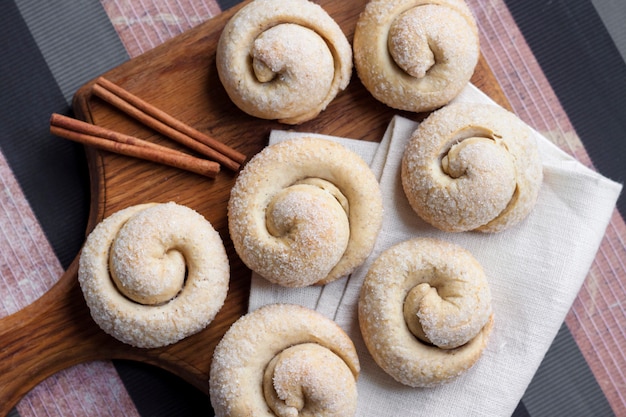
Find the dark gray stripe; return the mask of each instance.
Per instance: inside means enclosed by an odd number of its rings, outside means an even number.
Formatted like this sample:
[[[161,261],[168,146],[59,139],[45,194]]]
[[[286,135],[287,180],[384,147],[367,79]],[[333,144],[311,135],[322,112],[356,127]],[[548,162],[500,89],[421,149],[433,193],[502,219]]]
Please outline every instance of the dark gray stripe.
[[[242,2],[242,0],[217,0],[218,5],[219,5],[221,10],[224,11],[229,9],[238,4]]]
[[[52,137],[49,132],[49,120],[51,112],[69,113],[69,107],[17,8],[12,1],[4,1],[0,15],[0,79],[2,83],[2,92],[0,96],[0,147],[35,214],[63,267],[67,267],[76,255],[84,239],[88,207],[88,187],[82,148],[70,142]]]
[[[210,417],[214,415],[208,396],[182,380],[168,372],[153,366],[129,361],[115,360],[114,364],[130,395],[134,402],[137,409],[141,416],[150,417],[193,417],[197,416]]]
[[[626,2],[623,0],[591,0],[598,13],[621,55],[623,60],[626,61]]]
[[[70,103],[76,90],[89,80],[128,60],[128,55],[102,7],[98,1],[88,0],[62,1],[16,0],[16,4],[66,100]]]
[[[601,417],[615,416],[612,410],[589,368],[567,326],[563,325],[522,399],[531,417],[553,416],[584,417],[588,416]]]

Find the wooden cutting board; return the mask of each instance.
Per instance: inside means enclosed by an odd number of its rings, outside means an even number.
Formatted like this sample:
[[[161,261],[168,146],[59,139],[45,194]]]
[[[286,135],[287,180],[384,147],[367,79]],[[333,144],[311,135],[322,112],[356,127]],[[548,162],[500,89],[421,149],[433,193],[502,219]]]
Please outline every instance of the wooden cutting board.
[[[191,207],[205,216],[221,234],[231,263],[231,280],[227,300],[213,323],[203,331],[171,346],[157,349],[136,349],[121,343],[101,331],[91,319],[77,281],[77,258],[53,288],[30,306],[0,321],[0,415],[6,415],[23,395],[44,379],[58,371],[85,361],[120,358],[150,363],[174,373],[208,394],[208,376],[212,353],[219,340],[232,323],[246,312],[251,273],[237,257],[228,234],[226,208],[230,190],[237,175],[224,169],[216,179],[210,179],[176,169],[88,148],[87,152],[91,185],[91,209],[87,233],[102,219],[123,208],[140,203],[173,201]],[[105,77],[190,125],[250,156],[266,146],[271,129],[288,129],[375,141],[379,141],[393,115],[398,114],[418,121],[425,115],[397,112],[376,101],[364,88],[355,73],[348,88],[337,97],[321,115],[314,120],[295,127],[254,118],[243,113],[231,103],[218,79],[215,63],[215,50],[223,26],[241,4],[150,51],[106,73]],[[92,95],[90,82],[77,91],[74,100],[76,117],[92,123],[170,146],[177,147],[161,136],[146,128]],[[357,18],[367,0],[337,1],[318,1],[340,25],[351,43]],[[500,104],[508,108],[508,102],[482,56],[471,82]]]

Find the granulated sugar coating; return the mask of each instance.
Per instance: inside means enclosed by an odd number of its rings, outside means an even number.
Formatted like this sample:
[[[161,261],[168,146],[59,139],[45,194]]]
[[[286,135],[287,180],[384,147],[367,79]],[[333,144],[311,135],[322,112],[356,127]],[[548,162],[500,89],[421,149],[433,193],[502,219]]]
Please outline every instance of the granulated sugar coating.
[[[229,262],[220,236],[205,218],[190,208],[173,203],[130,206],[110,216],[97,225],[88,237],[80,256],[78,276],[80,285],[94,321],[106,332],[121,341],[137,347],[150,348],[172,344],[205,328],[213,319],[224,303],[229,283]]]
[[[357,398],[356,382],[360,369],[358,358],[353,343],[344,331],[332,321],[319,313],[298,305],[284,304],[272,304],[260,308],[244,316],[232,325],[215,349],[211,366],[209,383],[211,403],[217,417],[254,416],[264,417],[310,415],[348,417],[355,415]]]
[[[418,0],[403,0],[399,1],[371,0],[360,15],[355,31],[353,47],[355,64],[359,78],[374,97],[392,108],[415,112],[430,111],[445,105],[458,95],[467,84],[473,74],[479,58],[479,41],[476,23],[466,3],[461,0],[440,0],[435,2]]]
[[[328,140],[308,137],[301,137],[269,146],[253,157],[240,174],[231,192],[228,208],[229,231],[237,253],[248,267],[271,282],[290,287],[299,287],[330,282],[348,274],[365,261],[372,249],[382,223],[382,199],[378,182],[368,165],[356,154],[336,143]]]
[[[402,185],[410,204],[418,215],[433,226],[448,232],[460,232],[472,230],[487,232],[498,232],[513,226],[527,217],[535,205],[543,178],[543,169],[537,146],[527,126],[513,114],[497,106],[481,104],[453,103],[433,113],[418,126],[404,152],[401,171]]]
[[[316,117],[334,99],[338,92],[346,88],[352,75],[352,49],[340,27],[319,5],[307,0],[255,0],[244,7],[231,18],[223,30],[218,45],[216,56],[218,75],[230,98],[244,112],[263,119],[277,119],[283,123],[298,124]]]
[[[491,294],[486,277],[480,265],[470,253],[457,245],[434,239],[417,238],[391,247],[377,258],[368,272],[362,288],[358,305],[360,328],[367,347],[378,365],[400,383],[416,387],[434,386],[447,382],[469,369],[480,358],[492,328]]]

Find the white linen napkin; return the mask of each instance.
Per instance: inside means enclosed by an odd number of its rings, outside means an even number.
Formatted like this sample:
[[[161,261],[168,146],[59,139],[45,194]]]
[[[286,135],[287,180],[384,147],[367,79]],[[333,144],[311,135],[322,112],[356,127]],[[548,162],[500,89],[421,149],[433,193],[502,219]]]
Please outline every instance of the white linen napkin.
[[[399,177],[401,159],[405,146],[418,123],[396,116],[391,121],[380,144],[355,140],[316,135],[338,141],[359,154],[368,162],[379,179],[383,195],[385,213],[382,230],[371,255],[365,263],[350,276],[324,286],[293,289],[273,285],[253,273],[249,305],[250,312],[265,304],[280,302],[296,303],[317,310],[338,323],[350,336],[356,345],[362,368],[358,384],[359,399],[357,415],[361,417],[378,416],[510,416],[519,402],[570,308],[586,276],[601,242],[622,186],[587,168],[534,131],[544,165],[544,182],[535,208],[525,221],[513,228],[497,234],[442,232],[425,223],[414,214],[403,192]],[[483,266],[490,282],[495,316],[495,326],[484,354],[475,366],[459,378],[443,386],[425,389],[410,388],[396,382],[377,366],[366,349],[359,330],[357,315],[357,304],[360,287],[370,265],[382,251],[399,242],[422,236],[435,237],[456,243],[468,249]],[[496,104],[470,84],[455,101]],[[273,131],[270,137],[271,144],[303,133]]]

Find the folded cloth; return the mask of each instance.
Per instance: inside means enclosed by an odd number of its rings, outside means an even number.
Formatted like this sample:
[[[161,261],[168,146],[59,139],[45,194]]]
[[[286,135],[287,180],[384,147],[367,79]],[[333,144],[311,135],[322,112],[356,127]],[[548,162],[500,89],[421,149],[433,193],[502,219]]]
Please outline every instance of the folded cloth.
[[[544,165],[544,181],[536,206],[527,219],[517,226],[496,234],[468,233],[448,233],[437,230],[418,218],[411,208],[403,192],[400,180],[400,168],[403,151],[417,123],[398,116],[392,119],[380,144],[340,138],[332,138],[358,153],[368,162],[379,179],[383,195],[385,214],[382,230],[371,255],[365,263],[350,276],[321,287],[285,288],[274,285],[253,274],[249,307],[251,311],[265,304],[280,302],[297,303],[316,310],[334,320],[350,335],[356,346],[361,360],[362,370],[358,383],[359,401],[357,416],[507,416],[512,414],[557,333],[585,278],[602,240],[622,186],[589,169],[562,151],[533,129]],[[361,285],[370,265],[382,251],[395,244],[416,237],[433,237],[456,243],[468,249],[482,265],[488,277],[492,293],[495,322],[494,329],[482,357],[469,371],[450,383],[434,388],[419,389],[403,386],[384,373],[371,358],[363,342],[358,325],[357,304]],[[496,104],[470,84],[455,101]],[[302,133],[274,131],[269,140],[273,143]]]

